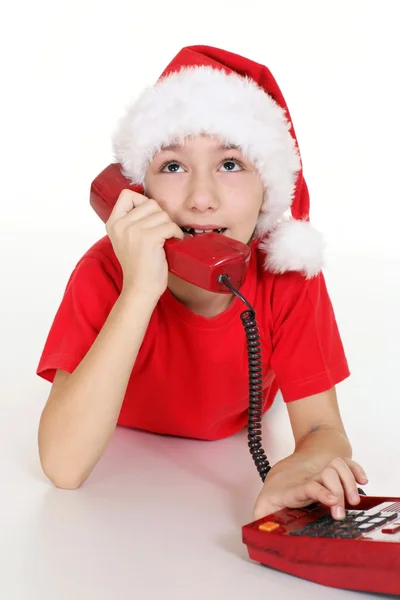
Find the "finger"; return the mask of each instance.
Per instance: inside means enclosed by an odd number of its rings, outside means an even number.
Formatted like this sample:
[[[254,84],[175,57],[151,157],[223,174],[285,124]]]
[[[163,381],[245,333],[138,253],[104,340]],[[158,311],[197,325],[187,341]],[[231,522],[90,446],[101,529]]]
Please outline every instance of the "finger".
[[[167,223],[172,223],[172,221],[167,213],[163,210],[159,210],[151,214],[149,214],[140,219],[140,225],[141,229],[151,229]]]
[[[338,475],[341,481],[342,486],[344,490],[346,497],[351,504],[358,504],[360,501],[360,497],[359,495],[355,477],[350,465],[344,459],[337,457],[331,461],[330,466],[334,468]]]
[[[337,497],[339,506],[344,506],[344,491],[341,479],[336,469],[328,465],[319,475],[318,479],[333,495]]]
[[[256,504],[253,510],[252,521],[256,521],[274,513],[275,511],[273,507],[267,503],[259,502],[261,503],[256,503]]]
[[[181,229],[173,222],[171,221],[159,226],[155,232],[157,236],[161,235],[162,240],[163,244],[167,240],[174,237],[179,239],[183,240],[185,236]]]
[[[310,500],[317,501],[330,507],[337,505],[338,499],[330,490],[316,480],[312,480],[295,488],[294,493],[296,502],[303,505]]]
[[[135,207],[139,206],[145,202],[148,198],[142,194],[126,189],[121,192],[108,220],[107,225],[109,226],[111,225],[131,212]]]
[[[342,460],[344,460],[352,472],[355,479],[359,484],[364,484],[368,483],[368,478],[363,468],[356,462],[351,459],[346,458]]]
[[[273,503],[265,494],[264,488],[260,493],[256,501],[253,511],[252,520],[255,521],[262,518],[272,514],[283,508],[283,505],[279,506]]]
[[[146,199],[146,200],[129,212],[123,219],[124,224],[128,225],[133,222],[136,222],[142,220],[149,215],[156,214],[156,213],[163,214],[167,217],[169,217],[168,213],[162,209],[156,200],[152,199]]]
[[[331,513],[334,519],[343,519],[345,516],[345,505],[344,492],[341,480],[336,470],[332,468],[328,467],[321,474],[321,480],[325,487],[337,498],[337,502],[335,506],[331,507]]]

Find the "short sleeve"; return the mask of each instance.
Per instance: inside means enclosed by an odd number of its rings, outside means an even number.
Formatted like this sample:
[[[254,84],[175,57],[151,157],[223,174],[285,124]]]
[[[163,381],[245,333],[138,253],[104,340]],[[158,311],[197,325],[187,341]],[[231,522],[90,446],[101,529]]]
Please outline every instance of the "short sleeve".
[[[102,261],[98,258],[91,256],[86,256],[79,261],[71,275],[47,337],[37,369],[37,375],[51,382],[54,380],[56,370],[60,369],[72,373],[84,357],[92,345],[105,322],[119,294],[118,287]]]
[[[338,327],[323,273],[311,279],[307,279],[297,273],[290,273],[282,277],[273,295],[271,307],[272,315],[272,348],[271,365],[284,400],[288,402],[326,391],[350,375],[349,369]]]

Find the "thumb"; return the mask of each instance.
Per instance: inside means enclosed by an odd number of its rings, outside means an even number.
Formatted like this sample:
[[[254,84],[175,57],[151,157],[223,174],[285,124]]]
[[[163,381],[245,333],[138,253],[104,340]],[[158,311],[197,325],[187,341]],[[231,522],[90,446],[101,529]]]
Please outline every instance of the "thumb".
[[[263,494],[263,489],[257,499],[253,511],[253,520],[257,520],[262,518],[273,513],[282,508],[271,502],[264,492]]]

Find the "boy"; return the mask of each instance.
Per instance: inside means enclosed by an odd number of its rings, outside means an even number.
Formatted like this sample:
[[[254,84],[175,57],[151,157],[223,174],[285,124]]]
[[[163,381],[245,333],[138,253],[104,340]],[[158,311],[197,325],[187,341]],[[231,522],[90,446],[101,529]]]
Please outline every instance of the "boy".
[[[309,195],[303,177],[297,142],[283,96],[268,68],[231,53],[204,46],[185,47],[171,62],[154,88],[146,89],[121,120],[114,137],[114,154],[129,182],[137,184],[137,191],[123,190],[106,225],[107,236],[97,242],[79,261],[70,279],[42,353],[37,374],[53,383],[39,426],[39,450],[43,471],[57,487],[75,488],[83,484],[101,456],[117,424],[163,434],[213,440],[234,434],[247,424],[248,392],[247,354],[240,314],[245,307],[234,295],[210,293],[169,274],[163,246],[167,239],[211,230],[246,243],[251,247],[251,260],[240,291],[256,310],[263,351],[263,412],[267,411],[280,388],[288,411],[295,442],[295,452],[271,468],[252,512],[255,519],[284,507],[302,507],[316,500],[330,506],[333,518],[343,519],[345,497],[354,505],[360,501],[356,484],[368,482],[363,469],[351,459],[352,450],[343,426],[336,399],[335,385],[350,375],[322,271],[322,240],[309,222]]]

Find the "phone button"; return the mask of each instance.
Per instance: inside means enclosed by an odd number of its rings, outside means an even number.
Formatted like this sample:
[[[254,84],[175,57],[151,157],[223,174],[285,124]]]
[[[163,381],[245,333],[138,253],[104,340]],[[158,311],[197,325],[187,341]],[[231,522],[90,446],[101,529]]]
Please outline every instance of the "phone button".
[[[271,521],[267,521],[259,525],[259,530],[261,530],[267,532],[272,532],[278,529],[279,529],[280,525],[277,523]]]

